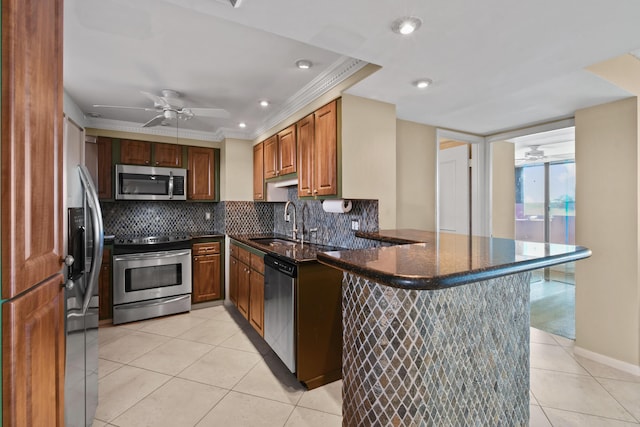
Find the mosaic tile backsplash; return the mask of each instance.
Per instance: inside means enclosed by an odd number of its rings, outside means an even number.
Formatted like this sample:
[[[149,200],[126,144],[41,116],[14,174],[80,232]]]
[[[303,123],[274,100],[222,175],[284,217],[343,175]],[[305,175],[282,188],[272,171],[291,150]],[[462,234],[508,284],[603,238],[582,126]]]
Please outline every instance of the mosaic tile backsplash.
[[[267,234],[272,233],[291,235],[292,223],[284,221],[284,203],[273,203],[242,201],[229,201],[213,203],[200,202],[136,201],[101,202],[106,234],[123,235],[150,235],[189,232],[197,233],[244,234]],[[304,227],[304,241],[347,248],[361,248],[377,246],[379,242],[355,237],[355,232],[351,230],[351,219],[357,219],[361,230],[370,231],[378,231],[378,203],[374,200],[354,200],[351,212],[344,214],[326,213],[322,208],[321,201],[311,200],[298,200],[296,186],[289,190],[289,199],[293,201],[296,207],[296,217],[299,231]],[[318,228],[317,233],[309,233],[310,228]],[[211,214],[209,220],[205,219],[207,212]]]
[[[437,291],[420,291],[395,288],[380,284],[349,273],[343,274],[343,426],[527,426],[529,419],[529,285],[530,271]]]
[[[324,211],[320,200],[299,200],[297,194],[297,187],[291,187],[288,193],[288,198],[296,205],[296,221],[298,225],[298,236],[304,227],[304,240],[314,243],[353,249],[357,249],[378,246],[379,242],[355,237],[355,232],[351,230],[351,221],[354,219],[359,221],[359,228],[363,231],[378,231],[378,200],[352,200],[352,210],[347,213],[328,213]],[[284,211],[285,203],[274,203],[274,233],[291,236],[293,223],[284,221]],[[292,207],[288,210],[293,221]],[[319,230],[315,233],[309,233],[314,228]]]
[[[217,211],[221,209],[220,203],[165,201],[118,201],[116,202],[101,202],[101,207],[103,211],[103,220],[106,235],[112,234],[117,236],[128,235],[152,235],[189,232],[204,233],[215,231],[220,223],[216,223]],[[210,212],[210,220],[206,219],[206,212]]]

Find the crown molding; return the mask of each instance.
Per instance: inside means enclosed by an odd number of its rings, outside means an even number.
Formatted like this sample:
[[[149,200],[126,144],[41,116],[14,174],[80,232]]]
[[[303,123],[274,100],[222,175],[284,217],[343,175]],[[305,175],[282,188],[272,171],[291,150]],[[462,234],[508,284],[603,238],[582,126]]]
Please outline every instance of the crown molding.
[[[159,126],[143,128],[140,123],[87,117],[86,123],[86,127],[117,131],[151,135],[156,135],[170,137],[176,137],[213,142],[219,142],[224,139],[224,135],[221,130],[215,132],[208,132],[193,130],[182,128],[169,127]],[[249,137],[245,134],[244,139]]]
[[[267,117],[252,133],[251,139],[255,139],[262,134],[286,119],[310,103],[335,87],[368,64],[365,61],[345,56],[342,56],[323,72],[288,99],[284,103],[282,108]]]
[[[167,127],[159,126],[143,128],[140,123],[96,118],[85,116],[85,123],[87,127],[109,130],[170,137],[178,137],[205,141],[220,142],[227,138],[254,140],[260,135],[285,120],[310,103],[335,87],[367,65],[367,62],[349,57],[343,56],[287,100],[279,110],[266,117],[252,132],[229,128],[220,128],[213,132],[200,131],[183,128]]]

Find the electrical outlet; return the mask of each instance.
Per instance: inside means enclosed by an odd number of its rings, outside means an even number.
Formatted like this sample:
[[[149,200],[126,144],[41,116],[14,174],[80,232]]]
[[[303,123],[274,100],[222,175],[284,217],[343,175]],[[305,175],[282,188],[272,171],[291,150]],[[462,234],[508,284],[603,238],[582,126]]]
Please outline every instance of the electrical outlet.
[[[211,213],[209,212],[205,212],[205,220],[210,220],[211,218]]]
[[[356,231],[360,230],[359,229],[359,221],[356,219],[352,219],[351,224],[351,230]]]
[[[290,214],[286,214],[285,219],[286,222],[290,222]]]

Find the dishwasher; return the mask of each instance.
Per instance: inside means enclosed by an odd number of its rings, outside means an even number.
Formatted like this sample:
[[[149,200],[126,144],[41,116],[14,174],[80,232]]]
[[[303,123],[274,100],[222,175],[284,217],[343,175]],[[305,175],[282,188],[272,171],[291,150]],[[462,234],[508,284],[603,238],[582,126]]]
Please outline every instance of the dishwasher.
[[[295,298],[297,274],[297,265],[291,262],[271,255],[265,255],[264,259],[265,269],[264,310],[264,339],[292,373],[296,373],[295,313]]]

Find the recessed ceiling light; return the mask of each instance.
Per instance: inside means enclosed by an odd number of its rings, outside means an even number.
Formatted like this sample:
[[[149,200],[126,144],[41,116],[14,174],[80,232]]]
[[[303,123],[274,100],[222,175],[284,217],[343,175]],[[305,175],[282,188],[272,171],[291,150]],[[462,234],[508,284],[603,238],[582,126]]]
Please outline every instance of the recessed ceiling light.
[[[241,122],[237,125],[241,128],[246,128],[247,125],[245,124],[247,123]]]
[[[267,107],[269,106],[269,102],[266,100],[261,100],[260,102],[260,106],[263,107]]]
[[[412,17],[402,17],[397,19],[392,23],[391,27],[394,32],[403,35],[408,35],[414,32],[421,27],[422,21],[420,18],[411,16]]]
[[[296,62],[296,66],[300,69],[307,69],[311,68],[312,64],[312,62],[308,60],[302,59],[297,61]]]
[[[101,114],[96,112],[88,112],[86,115],[92,118],[97,118],[101,117]]]
[[[413,82],[413,85],[420,89],[425,89],[431,85],[433,83],[432,80],[428,79],[420,79]]]

